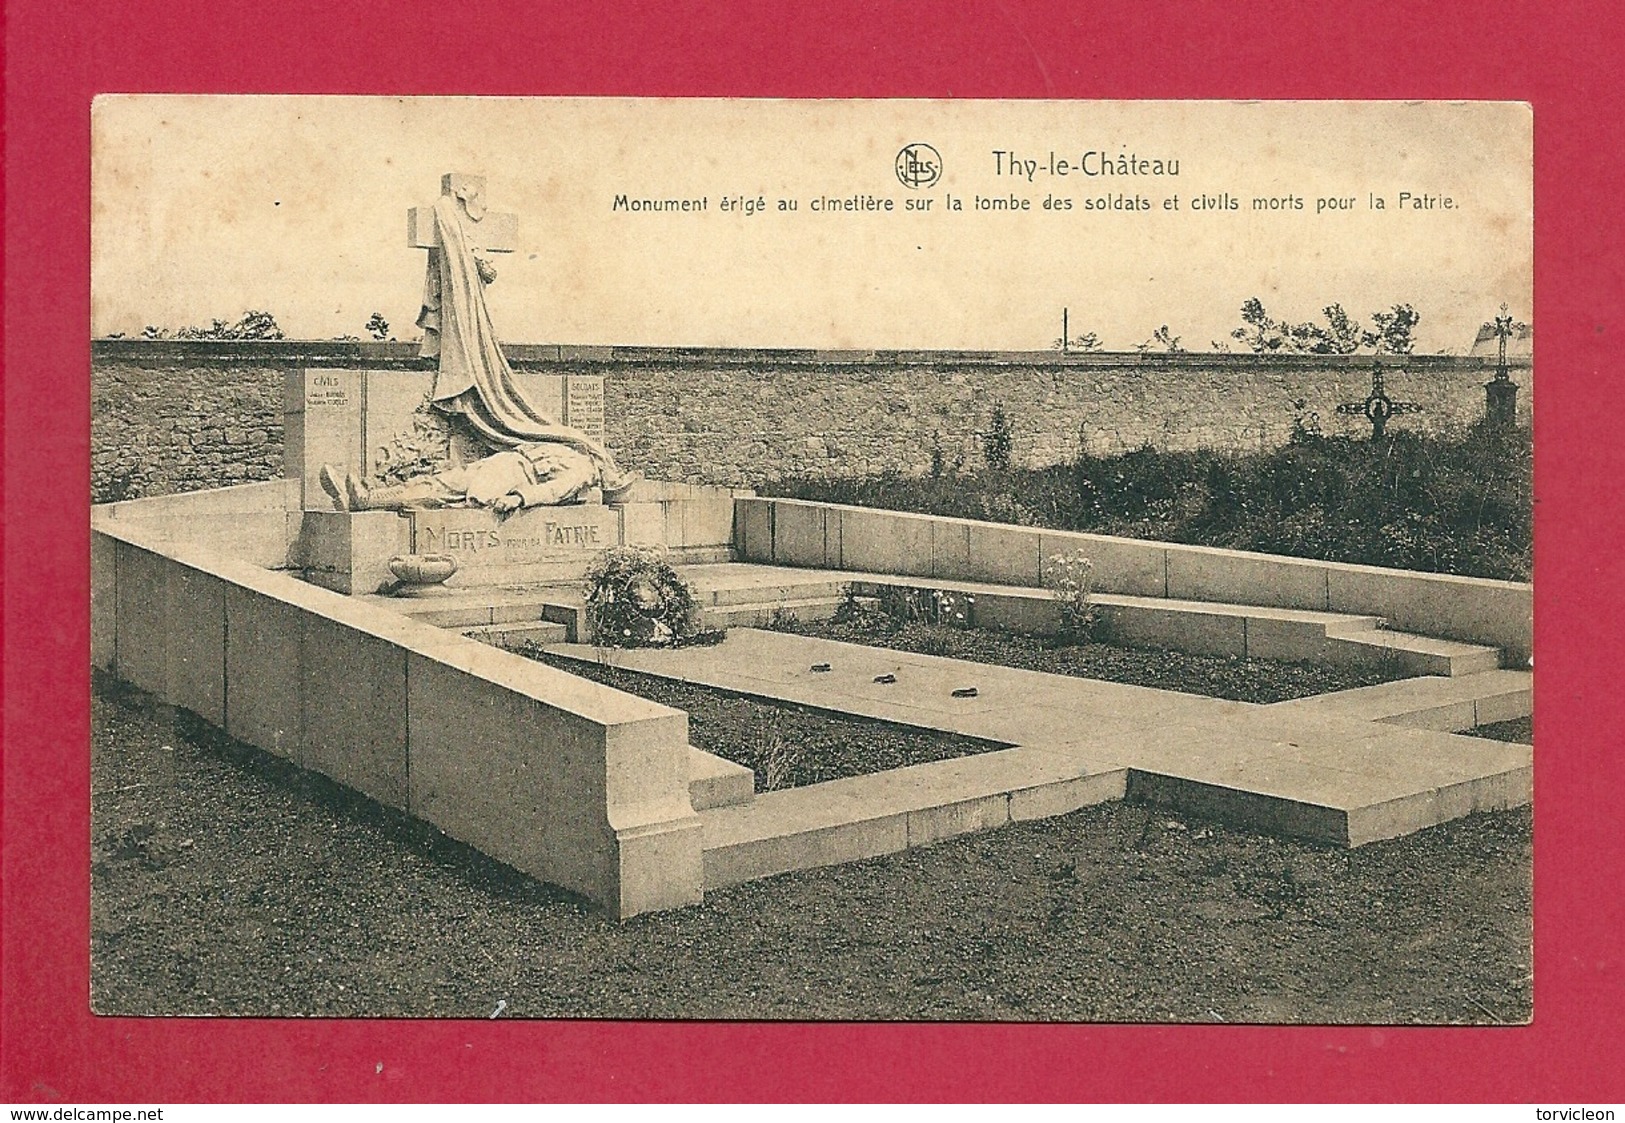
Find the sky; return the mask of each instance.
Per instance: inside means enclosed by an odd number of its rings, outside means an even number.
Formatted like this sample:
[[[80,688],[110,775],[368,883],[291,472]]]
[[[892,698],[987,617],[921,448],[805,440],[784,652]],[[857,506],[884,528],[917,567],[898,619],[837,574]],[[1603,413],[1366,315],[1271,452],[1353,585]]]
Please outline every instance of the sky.
[[[1094,331],[1109,349],[1132,349],[1165,323],[1190,351],[1228,344],[1243,301],[1256,295],[1275,318],[1309,320],[1334,301],[1359,318],[1403,302],[1421,312],[1417,351],[1463,353],[1501,304],[1529,320],[1532,288],[1532,119],[1527,106],[1504,103],[1334,103],[398,98],[137,95],[100,97],[92,109],[92,335],[237,319],[247,308],[270,310],[290,338],[361,337],[370,314],[380,311],[400,339],[415,336],[426,254],[406,244],[406,210],[433,202],[445,171],[486,176],[489,207],[518,215],[517,252],[499,255],[488,299],[500,338],[527,344],[1042,350],[1059,338],[1064,307],[1073,337]],[[896,172],[900,150],[923,142],[939,178],[907,185]],[[1103,157],[1176,162],[1179,174],[1097,174]],[[632,200],[705,200],[705,210],[617,211],[616,196]],[[813,210],[815,200],[890,200],[891,210]],[[762,199],[763,210],[722,205]]]

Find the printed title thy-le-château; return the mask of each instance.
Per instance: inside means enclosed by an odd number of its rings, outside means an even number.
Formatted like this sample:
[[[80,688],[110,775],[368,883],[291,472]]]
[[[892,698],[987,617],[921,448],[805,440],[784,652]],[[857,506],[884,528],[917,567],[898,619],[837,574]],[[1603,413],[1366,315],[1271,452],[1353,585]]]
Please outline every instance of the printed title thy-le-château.
[[[1051,149],[1045,158],[1023,157],[1013,150],[992,150],[996,175],[1024,176],[1030,183],[1039,172],[1056,177],[1079,174],[1090,177],[1113,176],[1179,176],[1181,163],[1178,158],[1150,158],[1131,153],[1112,154],[1096,150],[1085,151],[1078,159],[1059,156]]]

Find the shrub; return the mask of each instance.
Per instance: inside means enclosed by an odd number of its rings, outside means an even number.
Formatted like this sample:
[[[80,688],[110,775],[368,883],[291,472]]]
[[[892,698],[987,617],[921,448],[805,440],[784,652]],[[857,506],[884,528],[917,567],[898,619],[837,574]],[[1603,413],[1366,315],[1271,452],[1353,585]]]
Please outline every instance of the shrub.
[[[1492,578],[1527,580],[1532,570],[1532,450],[1529,431],[1481,425],[1440,437],[1392,429],[1384,442],[1321,435],[1305,420],[1282,447],[1266,452],[1158,451],[1148,447],[1117,455],[1095,456],[1082,449],[1072,463],[1039,469],[993,471],[938,479],[899,477],[785,480],[763,488],[763,494],[1220,547]]]
[[[940,589],[914,588],[887,586],[882,589],[879,606],[894,624],[922,623],[939,626],[973,627],[974,596]]]
[[[757,711],[752,716],[747,730],[745,751],[754,771],[760,775],[762,789],[769,791],[775,791],[794,785],[805,764],[803,752],[785,736],[780,726],[777,714]]]
[[[996,404],[993,408],[988,429],[982,435],[983,454],[987,467],[995,471],[1005,471],[1010,468],[1012,461],[1013,438],[1012,427],[1001,404]]]
[[[861,632],[872,634],[887,634],[895,632],[900,626],[900,621],[888,611],[879,598],[859,597],[848,586],[842,602],[837,608],[833,618],[833,623],[849,626]]]
[[[1049,557],[1044,576],[1045,584],[1051,591],[1059,605],[1061,620],[1061,638],[1074,643],[1084,643],[1093,640],[1100,616],[1091,601],[1092,561],[1080,550],[1070,554],[1059,554]]]
[[[659,552],[649,548],[618,546],[602,551],[587,569],[584,582],[585,604],[589,621],[599,646],[619,647],[675,646],[698,638],[699,607],[693,591]]]
[[[798,612],[784,605],[778,605],[773,608],[765,626],[766,630],[790,633],[798,633],[802,630]]]

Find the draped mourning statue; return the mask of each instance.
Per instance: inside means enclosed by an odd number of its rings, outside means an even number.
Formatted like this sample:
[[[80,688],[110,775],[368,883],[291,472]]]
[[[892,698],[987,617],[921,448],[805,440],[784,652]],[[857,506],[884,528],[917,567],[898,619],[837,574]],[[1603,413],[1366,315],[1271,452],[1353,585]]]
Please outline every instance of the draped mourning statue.
[[[341,508],[356,509],[403,506],[438,506],[456,503],[490,506],[501,512],[519,507],[569,502],[591,486],[602,487],[606,500],[615,501],[640,477],[621,470],[601,442],[551,418],[526,397],[497,340],[483,290],[497,275],[486,253],[501,238],[490,222],[483,196],[483,178],[449,174],[433,210],[434,237],[425,242],[429,253],[423,305],[417,322],[424,332],[421,355],[439,358],[430,404],[441,412],[459,417],[495,452],[491,458],[392,488],[370,487],[353,477],[341,480],[336,469],[323,469],[322,484]],[[514,487],[492,494],[492,483],[512,476]]]

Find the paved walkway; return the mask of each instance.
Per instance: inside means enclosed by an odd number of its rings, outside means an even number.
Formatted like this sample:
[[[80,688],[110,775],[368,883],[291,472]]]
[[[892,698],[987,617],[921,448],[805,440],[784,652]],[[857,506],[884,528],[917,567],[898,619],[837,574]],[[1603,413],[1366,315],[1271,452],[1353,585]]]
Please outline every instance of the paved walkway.
[[[1529,800],[1533,751],[1528,747],[1395,724],[1395,691],[1373,691],[1365,714],[1357,691],[1271,706],[1224,701],[1168,691],[980,664],[754,629],[736,629],[714,647],[611,652],[608,661],[628,669],[772,699],[988,739],[1042,753],[1052,771],[1056,760],[1071,760],[1075,777],[1127,769],[1129,794],[1265,829],[1350,845],[1400,835],[1478,810],[1521,805]],[[1459,679],[1411,680],[1425,707],[1427,682],[1447,683],[1457,704],[1476,679],[1496,698],[1527,691],[1527,674],[1499,671]],[[754,806],[706,812],[739,820],[770,814],[771,797],[759,795]],[[582,645],[561,645],[555,651],[596,661],[602,652]],[[976,697],[953,697],[953,691],[971,687]],[[874,681],[882,675],[896,676],[890,685]]]

